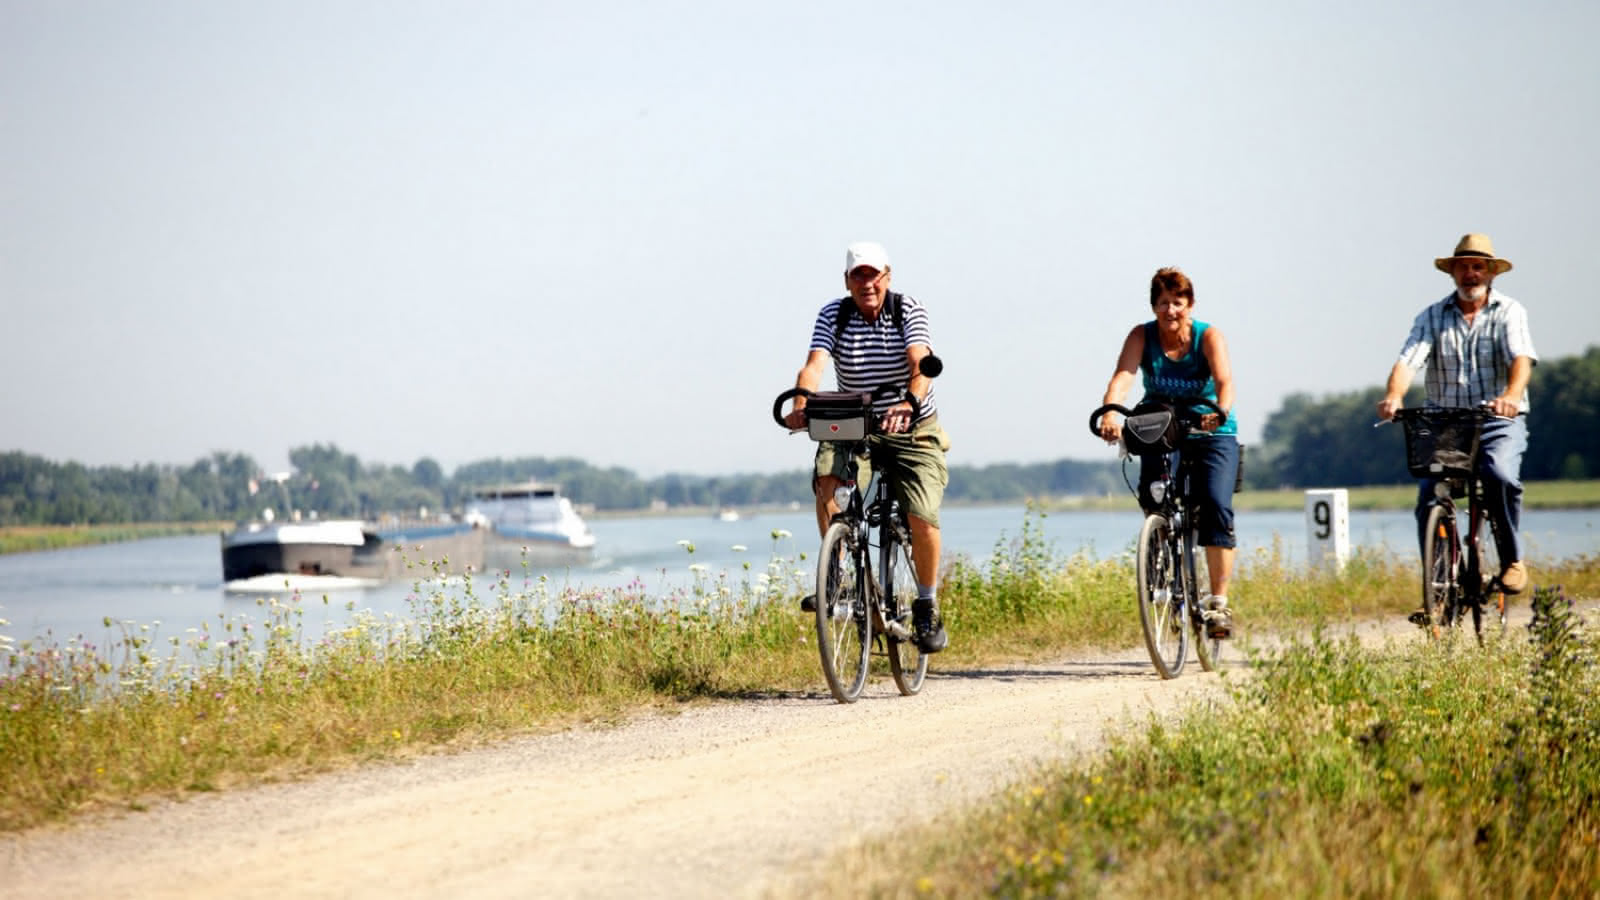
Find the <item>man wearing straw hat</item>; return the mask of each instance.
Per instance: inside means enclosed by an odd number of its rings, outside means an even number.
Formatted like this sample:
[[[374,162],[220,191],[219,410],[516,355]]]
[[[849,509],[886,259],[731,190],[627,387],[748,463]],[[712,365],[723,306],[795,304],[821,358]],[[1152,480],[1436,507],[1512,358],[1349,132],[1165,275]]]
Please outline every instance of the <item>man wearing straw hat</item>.
[[[1403,406],[1403,396],[1417,371],[1425,369],[1425,402],[1428,407],[1457,408],[1487,407],[1497,416],[1482,426],[1480,474],[1502,568],[1499,579],[1507,593],[1520,593],[1528,582],[1519,528],[1523,489],[1520,477],[1521,460],[1527,445],[1528,384],[1537,358],[1523,305],[1493,288],[1495,277],[1512,269],[1511,261],[1497,257],[1487,234],[1467,234],[1460,239],[1452,255],[1434,260],[1436,268],[1452,277],[1456,290],[1417,314],[1403,349],[1388,378],[1385,395],[1378,405],[1378,416],[1387,421]],[[1425,478],[1419,488],[1417,511],[1419,542],[1433,494],[1434,481]]]

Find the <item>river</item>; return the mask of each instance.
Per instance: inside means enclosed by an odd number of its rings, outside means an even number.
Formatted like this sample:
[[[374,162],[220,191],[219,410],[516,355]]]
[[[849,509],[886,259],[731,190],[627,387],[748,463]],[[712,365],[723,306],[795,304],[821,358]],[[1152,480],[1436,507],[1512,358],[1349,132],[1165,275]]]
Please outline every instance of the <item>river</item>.
[[[260,596],[227,592],[221,581],[219,540],[213,536],[190,536],[0,556],[0,633],[16,643],[103,636],[106,618],[132,625],[155,625],[164,636],[242,616],[261,618]],[[758,577],[775,557],[784,571],[808,571],[816,549],[815,522],[809,510],[758,513],[730,522],[709,517],[653,516],[599,518],[589,522],[598,539],[595,561],[576,569],[513,574],[514,589],[545,575],[552,589],[603,590],[631,585],[653,596],[666,596],[725,581],[737,587]],[[1060,555],[1081,551],[1101,559],[1130,549],[1140,521],[1136,511],[1114,512],[1057,512],[1035,519],[1049,545]],[[946,559],[961,555],[982,564],[998,546],[1018,539],[1027,515],[1021,505],[945,508],[942,529]],[[1534,563],[1600,552],[1600,510],[1527,510],[1522,528]],[[308,634],[348,621],[355,610],[408,616],[417,584],[401,582],[301,597]],[[1242,560],[1276,543],[1291,563],[1307,559],[1307,533],[1303,512],[1240,512],[1236,522]],[[1352,511],[1348,522],[1352,547],[1383,549],[1403,558],[1417,558],[1410,511]],[[492,587],[479,581],[477,596],[493,596]]]

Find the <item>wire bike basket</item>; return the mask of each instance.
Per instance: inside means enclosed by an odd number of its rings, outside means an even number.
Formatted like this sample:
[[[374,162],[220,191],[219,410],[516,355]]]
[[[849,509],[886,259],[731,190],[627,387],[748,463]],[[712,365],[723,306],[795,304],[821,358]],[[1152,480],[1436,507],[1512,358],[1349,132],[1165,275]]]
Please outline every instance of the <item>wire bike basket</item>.
[[[1406,443],[1407,465],[1412,476],[1419,478],[1469,477],[1475,473],[1480,447],[1481,427],[1485,418],[1484,413],[1476,409],[1429,409],[1415,412],[1402,418]]]

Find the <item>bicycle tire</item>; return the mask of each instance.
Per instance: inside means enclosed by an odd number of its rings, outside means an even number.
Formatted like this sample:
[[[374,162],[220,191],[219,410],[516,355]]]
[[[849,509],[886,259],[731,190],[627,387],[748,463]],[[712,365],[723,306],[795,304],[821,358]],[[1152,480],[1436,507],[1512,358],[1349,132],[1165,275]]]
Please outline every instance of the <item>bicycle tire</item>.
[[[833,522],[825,533],[819,554],[815,618],[819,654],[825,679],[835,700],[841,703],[853,703],[861,694],[867,677],[871,645],[870,626],[861,571],[854,553],[851,526],[843,522]]]
[[[1186,612],[1192,625],[1192,637],[1196,658],[1204,671],[1213,672],[1218,669],[1224,640],[1208,636],[1204,614],[1211,596],[1209,570],[1205,555],[1204,548],[1198,546],[1196,533],[1191,529],[1186,532],[1184,539],[1185,585],[1188,596]]]
[[[1173,587],[1177,574],[1178,561],[1173,558],[1174,548],[1170,532],[1170,524],[1164,516],[1152,514],[1147,516],[1140,530],[1136,553],[1137,586],[1140,617],[1150,658],[1159,675],[1164,679],[1175,678],[1180,674],[1186,660],[1189,631],[1180,614],[1184,598],[1176,596]]]
[[[1501,590],[1490,590],[1501,570],[1502,564],[1491,521],[1486,512],[1480,509],[1477,514],[1478,518],[1475,531],[1477,537],[1479,568],[1479,582],[1482,586],[1479,593],[1480,607],[1486,614],[1493,613],[1502,632],[1506,626],[1507,595]],[[1479,630],[1481,641],[1481,626]]]
[[[1442,505],[1433,505],[1425,521],[1422,566],[1422,604],[1426,621],[1422,624],[1433,638],[1441,637],[1443,627],[1454,623],[1454,599],[1458,593],[1457,540],[1455,516],[1451,510]]]
[[[884,586],[884,617],[897,621],[909,631],[912,626],[912,604],[917,595],[917,584],[911,547],[887,529],[881,551],[882,582]],[[903,640],[886,631],[883,635],[892,677],[902,696],[912,696],[920,691],[926,675],[929,659],[911,640]]]

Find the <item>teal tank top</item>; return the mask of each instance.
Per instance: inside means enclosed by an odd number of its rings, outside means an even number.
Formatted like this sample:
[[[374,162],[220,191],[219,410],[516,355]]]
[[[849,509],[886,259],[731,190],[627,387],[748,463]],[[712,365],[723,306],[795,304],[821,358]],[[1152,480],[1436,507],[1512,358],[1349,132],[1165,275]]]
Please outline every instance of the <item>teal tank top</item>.
[[[1187,353],[1178,360],[1169,359],[1162,351],[1155,321],[1145,323],[1145,344],[1143,358],[1140,364],[1146,400],[1200,396],[1214,403],[1218,401],[1216,386],[1209,363],[1201,349],[1202,336],[1210,324],[1196,320],[1192,322],[1192,341]],[[1194,432],[1190,438],[1202,438],[1214,435],[1237,435],[1237,423],[1231,409],[1224,424],[1213,432]],[[1198,407],[1197,411],[1210,412],[1209,408]]]

